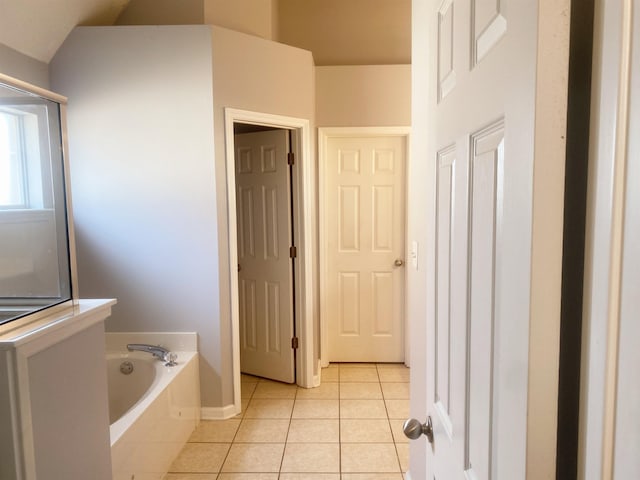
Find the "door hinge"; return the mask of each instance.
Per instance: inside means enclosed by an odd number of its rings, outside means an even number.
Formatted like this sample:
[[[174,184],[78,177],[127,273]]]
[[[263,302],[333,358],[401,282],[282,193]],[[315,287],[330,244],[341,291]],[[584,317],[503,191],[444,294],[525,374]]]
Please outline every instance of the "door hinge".
[[[289,165],[291,166],[294,165],[295,161],[295,156],[293,152],[289,152],[287,156],[288,164]]]
[[[298,337],[292,337],[291,341],[291,345],[292,349],[298,349],[299,347],[299,341]]]
[[[295,246],[291,246],[290,249],[290,258],[296,258],[297,256],[297,248]]]

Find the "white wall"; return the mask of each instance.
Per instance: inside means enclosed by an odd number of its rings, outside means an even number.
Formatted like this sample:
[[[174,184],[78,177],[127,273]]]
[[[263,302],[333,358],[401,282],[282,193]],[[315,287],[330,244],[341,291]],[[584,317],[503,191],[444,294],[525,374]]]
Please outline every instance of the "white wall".
[[[0,73],[7,75],[43,88],[49,88],[49,78],[48,65],[33,58],[23,54],[7,46],[0,43]]]
[[[411,65],[366,65],[364,66],[324,66],[316,67],[316,122],[319,127],[364,126],[407,126],[411,124]]]
[[[218,211],[218,237],[220,260],[220,299],[229,299],[228,212],[226,187],[224,113],[225,107],[300,118],[310,120],[312,132],[314,128],[314,71],[313,60],[309,52],[219,27],[212,27],[213,45],[213,97],[214,109],[217,207]],[[222,348],[224,358],[231,358],[230,305],[228,300],[221,302],[220,309]],[[224,378],[225,388],[224,405],[230,404],[233,400],[232,377],[229,364],[229,374]],[[316,219],[307,219],[314,224]]]
[[[51,63],[51,83],[55,90],[68,96],[68,128],[80,295],[85,298],[116,297],[118,303],[106,325],[109,331],[197,331],[200,337],[202,405],[219,406],[222,401],[221,378],[229,377],[230,362],[223,355],[219,308],[217,206],[213,132],[211,44],[211,32],[208,26],[80,27],[71,33]]]

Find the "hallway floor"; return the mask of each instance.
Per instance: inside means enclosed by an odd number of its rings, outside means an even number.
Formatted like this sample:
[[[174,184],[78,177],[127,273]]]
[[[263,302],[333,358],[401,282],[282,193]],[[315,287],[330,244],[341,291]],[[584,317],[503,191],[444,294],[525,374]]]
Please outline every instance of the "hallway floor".
[[[172,466],[164,480],[315,480],[401,480],[408,467],[408,441],[402,432],[402,424],[409,414],[409,369],[399,364],[332,364],[322,371],[322,385],[314,389],[305,389],[242,374],[243,413],[232,419],[221,421],[202,421]]]

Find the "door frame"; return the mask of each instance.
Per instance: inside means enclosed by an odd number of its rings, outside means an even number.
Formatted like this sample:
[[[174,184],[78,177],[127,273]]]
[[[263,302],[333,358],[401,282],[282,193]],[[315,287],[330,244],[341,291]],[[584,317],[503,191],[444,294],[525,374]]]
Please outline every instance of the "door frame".
[[[329,366],[328,350],[329,352],[328,321],[326,314],[328,301],[326,295],[328,281],[328,268],[326,252],[328,247],[327,224],[325,202],[326,179],[327,175],[326,164],[326,157],[328,150],[328,143],[331,138],[370,137],[403,137],[405,141],[405,170],[404,174],[405,186],[404,198],[405,202],[404,234],[405,256],[409,256],[409,247],[407,243],[407,212],[408,200],[406,187],[407,183],[410,151],[410,140],[411,126],[406,126],[374,127],[324,127],[318,128],[318,173],[319,187],[318,192],[319,214],[319,253],[320,275],[320,334],[321,338],[320,361],[323,367]],[[406,318],[407,270],[405,261],[403,301],[404,306],[403,310],[405,314],[403,319],[404,327],[404,364],[409,366],[410,353],[409,346],[409,323]]]
[[[295,359],[297,385],[308,388],[314,386],[313,363],[313,295],[314,289],[313,266],[313,239],[315,215],[313,198],[314,172],[312,161],[311,148],[310,122],[306,119],[229,108],[225,108],[225,135],[229,246],[230,305],[231,317],[234,399],[235,413],[241,412],[241,384],[238,273],[236,192],[234,123],[240,123],[267,126],[292,131],[292,150],[297,160],[293,170],[294,226],[293,236],[298,252],[295,279],[295,330],[299,340],[299,346]]]

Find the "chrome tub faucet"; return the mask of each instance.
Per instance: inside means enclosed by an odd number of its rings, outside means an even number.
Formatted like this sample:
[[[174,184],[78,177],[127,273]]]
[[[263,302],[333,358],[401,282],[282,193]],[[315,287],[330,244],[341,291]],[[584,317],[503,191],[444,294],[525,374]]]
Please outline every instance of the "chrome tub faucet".
[[[140,344],[127,344],[127,349],[130,351],[139,351],[146,352],[152,354],[156,358],[164,362],[165,362],[165,366],[173,366],[177,365],[176,361],[177,355],[171,352],[167,349],[163,347],[158,345]]]

